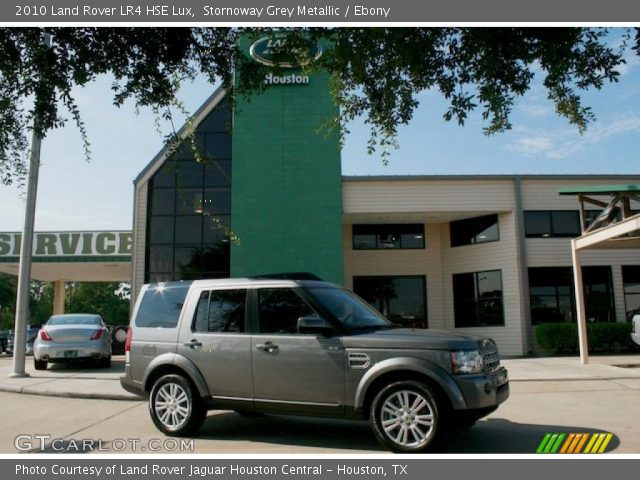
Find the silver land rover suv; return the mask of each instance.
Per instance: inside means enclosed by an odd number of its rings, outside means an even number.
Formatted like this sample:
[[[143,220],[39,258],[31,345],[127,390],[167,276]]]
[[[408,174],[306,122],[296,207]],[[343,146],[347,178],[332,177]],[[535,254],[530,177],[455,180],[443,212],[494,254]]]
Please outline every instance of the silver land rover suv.
[[[376,438],[389,449],[404,453],[432,451],[460,425],[468,425],[495,410],[509,395],[507,372],[500,364],[497,348],[491,339],[442,331],[399,328],[355,295],[339,286],[321,281],[270,279],[225,279],[151,284],[143,287],[135,305],[125,347],[126,369],[120,383],[128,391],[148,397],[150,415],[157,428],[169,435],[191,435],[200,428],[209,409],[234,410],[242,414],[270,413],[337,417],[370,420]]]

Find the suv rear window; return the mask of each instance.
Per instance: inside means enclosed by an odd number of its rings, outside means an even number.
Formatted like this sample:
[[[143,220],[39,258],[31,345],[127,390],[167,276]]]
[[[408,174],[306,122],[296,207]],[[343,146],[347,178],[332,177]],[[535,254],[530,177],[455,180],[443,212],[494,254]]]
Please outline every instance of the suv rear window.
[[[170,286],[160,285],[149,287],[146,291],[142,300],[135,322],[135,327],[166,328],[176,328],[187,292],[189,288],[189,284],[186,285],[172,285]]]

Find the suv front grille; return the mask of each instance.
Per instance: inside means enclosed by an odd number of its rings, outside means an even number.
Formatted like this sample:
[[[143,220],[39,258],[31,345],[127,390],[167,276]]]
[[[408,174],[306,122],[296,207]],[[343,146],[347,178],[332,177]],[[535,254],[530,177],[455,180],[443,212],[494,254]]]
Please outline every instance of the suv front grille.
[[[498,349],[494,341],[490,339],[485,339],[480,342],[480,351],[483,357],[484,363],[484,372],[489,373],[494,372],[500,368],[500,359]]]

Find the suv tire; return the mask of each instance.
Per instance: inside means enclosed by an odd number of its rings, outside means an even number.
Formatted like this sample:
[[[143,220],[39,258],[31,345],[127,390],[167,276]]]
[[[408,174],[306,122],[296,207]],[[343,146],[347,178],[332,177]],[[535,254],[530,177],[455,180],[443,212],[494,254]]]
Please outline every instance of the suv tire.
[[[202,425],[206,417],[207,410],[203,402],[185,377],[175,374],[170,374],[161,377],[154,383],[149,398],[149,407],[152,420],[158,429],[170,436],[187,436],[195,434]]]
[[[446,432],[446,415],[444,406],[439,405],[433,392],[429,387],[423,383],[415,381],[399,381],[384,387],[375,397],[371,406],[370,419],[375,436],[382,445],[391,450],[398,453],[419,453],[436,450],[441,444]]]

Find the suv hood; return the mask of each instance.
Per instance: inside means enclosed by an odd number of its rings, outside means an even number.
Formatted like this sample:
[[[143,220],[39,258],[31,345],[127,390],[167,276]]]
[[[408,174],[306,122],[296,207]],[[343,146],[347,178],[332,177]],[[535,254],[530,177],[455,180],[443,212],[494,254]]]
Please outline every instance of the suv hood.
[[[342,341],[345,348],[425,349],[446,350],[479,350],[480,343],[485,337],[467,334],[459,334],[451,331],[424,329],[395,328],[386,330],[378,330],[373,332],[359,333],[343,336]]]

